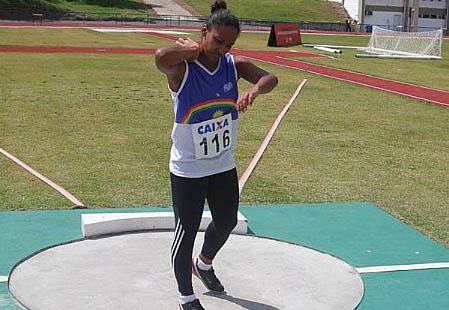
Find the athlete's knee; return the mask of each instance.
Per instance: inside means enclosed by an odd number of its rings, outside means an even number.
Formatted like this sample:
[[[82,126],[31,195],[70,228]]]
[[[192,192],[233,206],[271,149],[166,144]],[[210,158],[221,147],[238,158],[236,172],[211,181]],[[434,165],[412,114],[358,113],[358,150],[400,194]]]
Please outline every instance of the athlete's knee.
[[[225,220],[215,221],[214,220],[214,225],[217,231],[218,231],[224,234],[230,234],[237,224],[237,217],[233,217]]]

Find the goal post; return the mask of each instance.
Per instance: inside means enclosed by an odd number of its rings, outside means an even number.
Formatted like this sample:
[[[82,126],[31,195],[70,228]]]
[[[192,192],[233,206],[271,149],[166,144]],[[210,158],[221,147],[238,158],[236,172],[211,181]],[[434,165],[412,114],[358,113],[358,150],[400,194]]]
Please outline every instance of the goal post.
[[[421,32],[401,32],[384,29],[373,25],[373,29],[369,43],[365,51],[369,53],[387,55],[394,55],[417,56],[424,57],[429,56],[434,59],[437,58],[441,58],[442,39],[443,33],[441,29],[440,30]]]

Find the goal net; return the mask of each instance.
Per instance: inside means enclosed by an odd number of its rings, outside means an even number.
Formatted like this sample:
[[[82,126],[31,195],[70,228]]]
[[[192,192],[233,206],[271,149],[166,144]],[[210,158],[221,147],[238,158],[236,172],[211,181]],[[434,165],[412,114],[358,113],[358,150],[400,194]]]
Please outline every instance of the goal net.
[[[375,26],[374,25],[368,46],[364,51],[371,53],[387,55],[399,55],[424,57],[441,58],[442,34],[442,30],[429,31],[425,32],[401,32],[388,30]]]

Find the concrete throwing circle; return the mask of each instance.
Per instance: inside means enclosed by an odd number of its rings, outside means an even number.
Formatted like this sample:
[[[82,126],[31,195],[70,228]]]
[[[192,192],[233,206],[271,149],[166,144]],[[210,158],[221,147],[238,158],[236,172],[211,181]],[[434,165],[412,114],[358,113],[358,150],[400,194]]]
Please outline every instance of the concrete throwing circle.
[[[31,310],[45,310],[62,309],[85,310],[119,309],[136,310],[145,309],[172,310],[177,309],[178,293],[170,263],[170,249],[174,232],[149,232],[121,235],[96,239],[87,239],[46,249],[17,265],[10,275],[9,287],[11,292],[20,303]],[[193,282],[195,291],[205,308],[211,310],[217,309],[230,310],[242,309],[259,310],[338,309],[355,309],[362,299],[364,290],[362,279],[355,269],[345,262],[334,257],[305,247],[265,238],[240,235],[231,235],[227,243],[218,255],[214,263],[216,272],[227,290],[226,295],[214,295],[207,291],[199,280],[194,278]],[[200,233],[197,238],[195,253],[200,249],[204,234]]]

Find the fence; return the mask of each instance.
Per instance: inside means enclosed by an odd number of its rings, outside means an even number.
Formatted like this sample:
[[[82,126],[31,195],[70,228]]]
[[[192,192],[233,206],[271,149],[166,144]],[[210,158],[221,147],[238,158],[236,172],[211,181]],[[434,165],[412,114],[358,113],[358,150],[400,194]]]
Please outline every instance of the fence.
[[[154,15],[149,13],[130,13],[126,14],[122,13],[63,12],[38,9],[34,10],[19,10],[7,9],[0,9],[0,19],[22,21],[47,22],[61,21],[86,22],[104,22],[122,24],[157,24],[165,26],[201,26],[206,20],[203,16]],[[331,23],[307,22],[299,21],[301,29],[329,30],[338,31],[344,31],[344,23]],[[242,26],[258,29],[269,29],[274,22],[299,22],[297,21],[287,21],[254,19],[240,18]]]
[[[149,25],[153,24],[170,27],[175,27],[188,26],[201,27],[207,19],[201,16],[160,15],[156,15],[149,13],[131,13],[69,12],[54,11],[39,9],[21,10],[4,8],[0,10],[0,19],[7,20],[21,21],[48,22],[62,21],[67,22],[77,22],[81,23],[86,22],[104,23]],[[283,21],[275,20],[239,18],[243,27],[259,30],[268,30],[274,22],[288,22],[299,23],[301,30],[337,31],[341,32],[345,31],[345,23],[315,22],[284,20]],[[370,32],[372,25],[357,24],[352,26],[352,31],[361,32]],[[408,31],[401,27],[393,27],[390,25],[377,25],[383,28],[398,31]],[[448,33],[445,28],[446,36]]]

